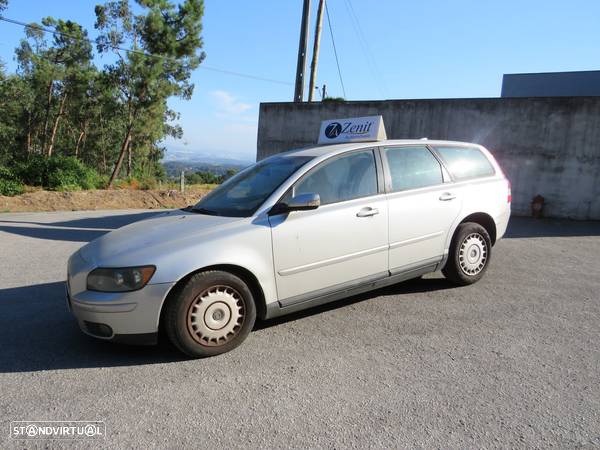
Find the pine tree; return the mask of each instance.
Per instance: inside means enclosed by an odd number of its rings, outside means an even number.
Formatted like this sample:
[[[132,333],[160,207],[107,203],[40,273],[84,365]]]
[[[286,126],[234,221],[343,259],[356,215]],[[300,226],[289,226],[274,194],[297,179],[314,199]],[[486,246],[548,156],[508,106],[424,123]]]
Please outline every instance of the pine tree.
[[[125,128],[118,156],[108,184],[110,188],[120,172],[126,154],[136,147],[161,140],[174,129],[164,124],[170,113],[167,107],[167,99],[173,96],[190,99],[194,87],[189,81],[192,72],[206,56],[200,51],[203,45],[200,34],[203,5],[203,0],[186,0],[178,6],[167,0],[135,0],[142,9],[142,14],[134,14],[127,0],[115,0],[96,7],[96,27],[101,33],[97,40],[97,46],[100,53],[113,52],[118,56],[117,62],[105,68],[118,88],[120,100],[124,107]],[[129,51],[123,53],[124,45]]]

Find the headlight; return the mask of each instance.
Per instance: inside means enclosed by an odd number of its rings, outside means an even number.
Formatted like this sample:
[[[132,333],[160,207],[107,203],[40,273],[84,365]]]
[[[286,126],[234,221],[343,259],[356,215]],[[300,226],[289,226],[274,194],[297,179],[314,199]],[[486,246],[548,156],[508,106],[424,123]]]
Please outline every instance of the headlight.
[[[145,266],[141,267],[115,268],[98,268],[89,273],[87,280],[87,289],[92,291],[113,292],[125,292],[138,290],[142,288],[148,283],[155,271],[155,266]]]

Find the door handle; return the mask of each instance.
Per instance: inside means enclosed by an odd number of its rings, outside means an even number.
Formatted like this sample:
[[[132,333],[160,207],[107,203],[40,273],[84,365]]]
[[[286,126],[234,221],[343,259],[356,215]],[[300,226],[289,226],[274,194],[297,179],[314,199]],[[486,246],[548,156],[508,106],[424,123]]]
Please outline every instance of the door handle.
[[[452,200],[456,198],[456,195],[453,194],[449,192],[444,192],[439,198],[440,201],[448,201]]]
[[[377,208],[365,207],[360,210],[356,215],[358,217],[368,217],[373,216],[379,214],[379,210]]]

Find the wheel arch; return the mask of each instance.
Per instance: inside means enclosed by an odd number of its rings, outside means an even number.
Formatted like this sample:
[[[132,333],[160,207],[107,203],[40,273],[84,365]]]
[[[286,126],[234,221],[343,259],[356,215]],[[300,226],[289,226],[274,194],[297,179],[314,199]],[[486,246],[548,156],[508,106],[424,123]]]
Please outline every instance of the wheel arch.
[[[453,234],[453,240],[457,229],[460,224],[469,222],[476,223],[480,225],[485,228],[489,235],[491,240],[492,245],[494,245],[496,241],[497,233],[496,224],[493,218],[489,214],[482,212],[477,212],[469,215],[462,219],[461,221],[457,226]]]
[[[230,273],[242,279],[248,286],[252,293],[255,302],[257,313],[257,317],[263,320],[266,316],[266,304],[264,292],[256,276],[251,271],[244,267],[233,264],[217,264],[200,268],[189,273],[176,282],[171,288],[165,298],[161,306],[159,317],[159,330],[164,322],[163,317],[167,304],[176,296],[191,277],[198,273],[209,271],[222,271]]]

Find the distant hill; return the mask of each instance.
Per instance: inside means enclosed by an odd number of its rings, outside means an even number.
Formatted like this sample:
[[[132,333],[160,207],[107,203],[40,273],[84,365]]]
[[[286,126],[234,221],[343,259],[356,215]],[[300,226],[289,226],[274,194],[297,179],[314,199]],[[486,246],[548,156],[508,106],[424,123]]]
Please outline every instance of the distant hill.
[[[224,175],[230,168],[238,171],[254,163],[248,162],[232,160],[224,160],[220,162],[190,161],[180,160],[182,161],[164,161],[162,164],[164,167],[168,177],[178,177],[182,171],[187,173],[204,172],[209,172],[218,175]]]
[[[162,162],[169,177],[178,177],[183,169],[186,173],[205,172],[209,172],[218,175],[223,175],[230,169],[240,170],[254,163],[254,161],[233,158],[229,158],[221,156],[217,153],[176,147],[168,149]]]
[[[222,152],[217,152],[194,150],[190,150],[186,148],[174,148],[170,147],[166,151],[162,162],[180,161],[181,162],[201,162],[213,164],[237,164],[248,165],[254,162],[254,158],[250,159],[250,158],[231,157],[223,156]]]

